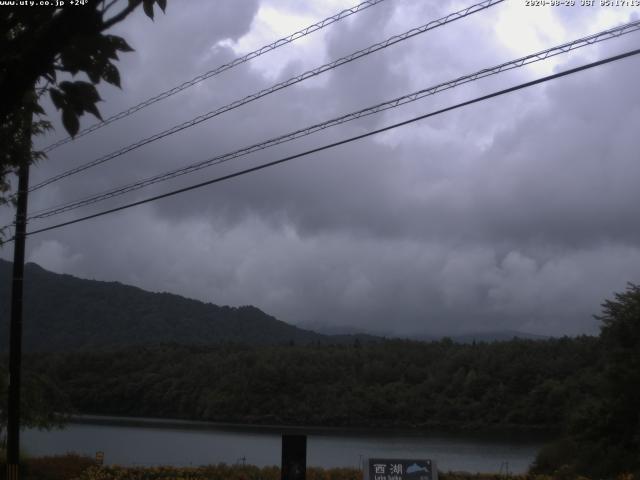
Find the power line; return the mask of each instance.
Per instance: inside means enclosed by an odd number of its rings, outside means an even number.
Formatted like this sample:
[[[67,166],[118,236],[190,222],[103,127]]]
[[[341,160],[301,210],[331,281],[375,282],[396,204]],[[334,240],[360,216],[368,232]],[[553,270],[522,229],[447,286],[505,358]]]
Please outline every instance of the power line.
[[[205,80],[283,46],[293,42],[312,33],[386,0],[367,0],[353,7],[341,11],[335,14],[294,33],[282,38],[240,57],[236,58],[230,62],[219,66],[177,86],[165,91],[138,104],[111,116],[105,120],[90,126],[80,131],[73,137],[69,136],[45,147],[42,151],[49,152],[71,141],[84,136],[105,126],[128,116],[157,102],[170,97]]]
[[[32,235],[59,228],[102,216],[193,190],[197,189],[280,164],[308,155],[326,150],[403,126],[466,106],[556,79],[592,68],[640,54],[640,48],[577,67],[558,73],[546,76],[464,102],[416,117],[362,134],[316,148],[257,166],[186,187],[106,210],[97,213],[28,232],[27,235]]]
[[[328,128],[403,105],[476,80],[536,62],[592,44],[640,30],[640,20],[638,20],[569,42],[492,67],[405,95],[320,123],[303,128],[268,140],[177,169],[160,174],[123,186],[54,207],[35,212],[28,219],[42,219],[115,197],[164,181],[184,175],[207,167],[221,163],[309,135]]]
[[[413,28],[399,35],[395,35],[383,41],[352,53],[334,61],[308,71],[226,105],[137,142],[45,180],[31,187],[29,191],[32,192],[52,183],[103,163],[150,143],[191,127],[270,94],[306,80],[395,44],[454,21],[486,9],[505,0],[484,0],[484,1],[418,27]]]

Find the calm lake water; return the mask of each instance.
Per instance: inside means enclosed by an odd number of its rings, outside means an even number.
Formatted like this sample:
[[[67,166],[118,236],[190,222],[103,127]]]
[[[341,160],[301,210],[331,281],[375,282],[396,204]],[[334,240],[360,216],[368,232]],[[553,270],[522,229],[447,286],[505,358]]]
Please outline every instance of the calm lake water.
[[[203,424],[165,424],[161,421],[153,425],[139,425],[70,424],[65,429],[46,432],[31,430],[22,433],[22,446],[28,454],[36,456],[76,452],[94,456],[97,451],[104,451],[106,464],[133,465],[169,465],[182,466],[221,463],[234,464],[246,459],[246,463],[260,466],[279,465],[281,453],[281,432],[265,429],[210,427]],[[358,467],[363,457],[407,458],[427,458],[435,460],[439,469],[445,471],[494,472],[504,471],[506,462],[511,473],[524,473],[533,460],[543,441],[503,436],[499,439],[478,436],[437,434],[366,433],[329,430],[309,433],[307,443],[307,462],[309,466],[336,467]]]

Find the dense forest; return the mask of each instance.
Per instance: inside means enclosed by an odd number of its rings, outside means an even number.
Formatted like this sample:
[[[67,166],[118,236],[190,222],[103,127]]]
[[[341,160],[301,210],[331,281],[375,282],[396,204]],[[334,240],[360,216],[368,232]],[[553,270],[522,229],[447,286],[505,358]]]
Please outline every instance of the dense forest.
[[[449,340],[427,343],[404,341],[386,341],[382,343],[339,345],[250,347],[235,345],[212,347],[163,346],[135,348],[106,352],[31,355],[27,361],[30,368],[43,374],[67,394],[76,411],[82,413],[176,418],[243,423],[375,427],[505,428],[510,427],[555,428],[595,380],[599,355],[595,337],[538,341],[517,340],[487,344],[455,344]]]

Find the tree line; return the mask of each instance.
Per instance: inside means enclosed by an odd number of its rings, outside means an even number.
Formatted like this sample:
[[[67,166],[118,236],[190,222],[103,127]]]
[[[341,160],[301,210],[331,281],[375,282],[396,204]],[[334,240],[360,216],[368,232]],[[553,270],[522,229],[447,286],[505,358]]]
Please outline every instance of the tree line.
[[[555,428],[579,400],[596,374],[600,354],[594,337],[540,341],[517,340],[495,343],[457,344],[447,339],[431,343],[391,340],[380,343],[355,343],[348,345],[323,345],[251,347],[231,344],[211,347],[170,345],[121,349],[105,352],[39,354],[28,357],[27,363],[62,390],[78,413],[141,416],[258,424],[314,425],[352,427],[452,428],[456,429],[487,428]]]

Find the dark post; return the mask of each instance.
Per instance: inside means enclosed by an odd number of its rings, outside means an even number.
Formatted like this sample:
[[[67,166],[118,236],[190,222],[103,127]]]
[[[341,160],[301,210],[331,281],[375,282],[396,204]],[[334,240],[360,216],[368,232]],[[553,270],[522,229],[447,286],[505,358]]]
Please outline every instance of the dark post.
[[[281,474],[281,480],[305,480],[306,476],[306,435],[282,435],[282,451]]]
[[[18,190],[15,226],[11,310],[9,357],[9,371],[7,441],[7,480],[18,480],[20,467],[20,451],[19,446],[20,416],[21,360],[22,334],[23,286],[28,188],[29,180],[29,165],[31,158],[31,127],[32,117],[30,109],[25,106],[22,127],[23,147],[23,157],[19,163],[18,178]]]

